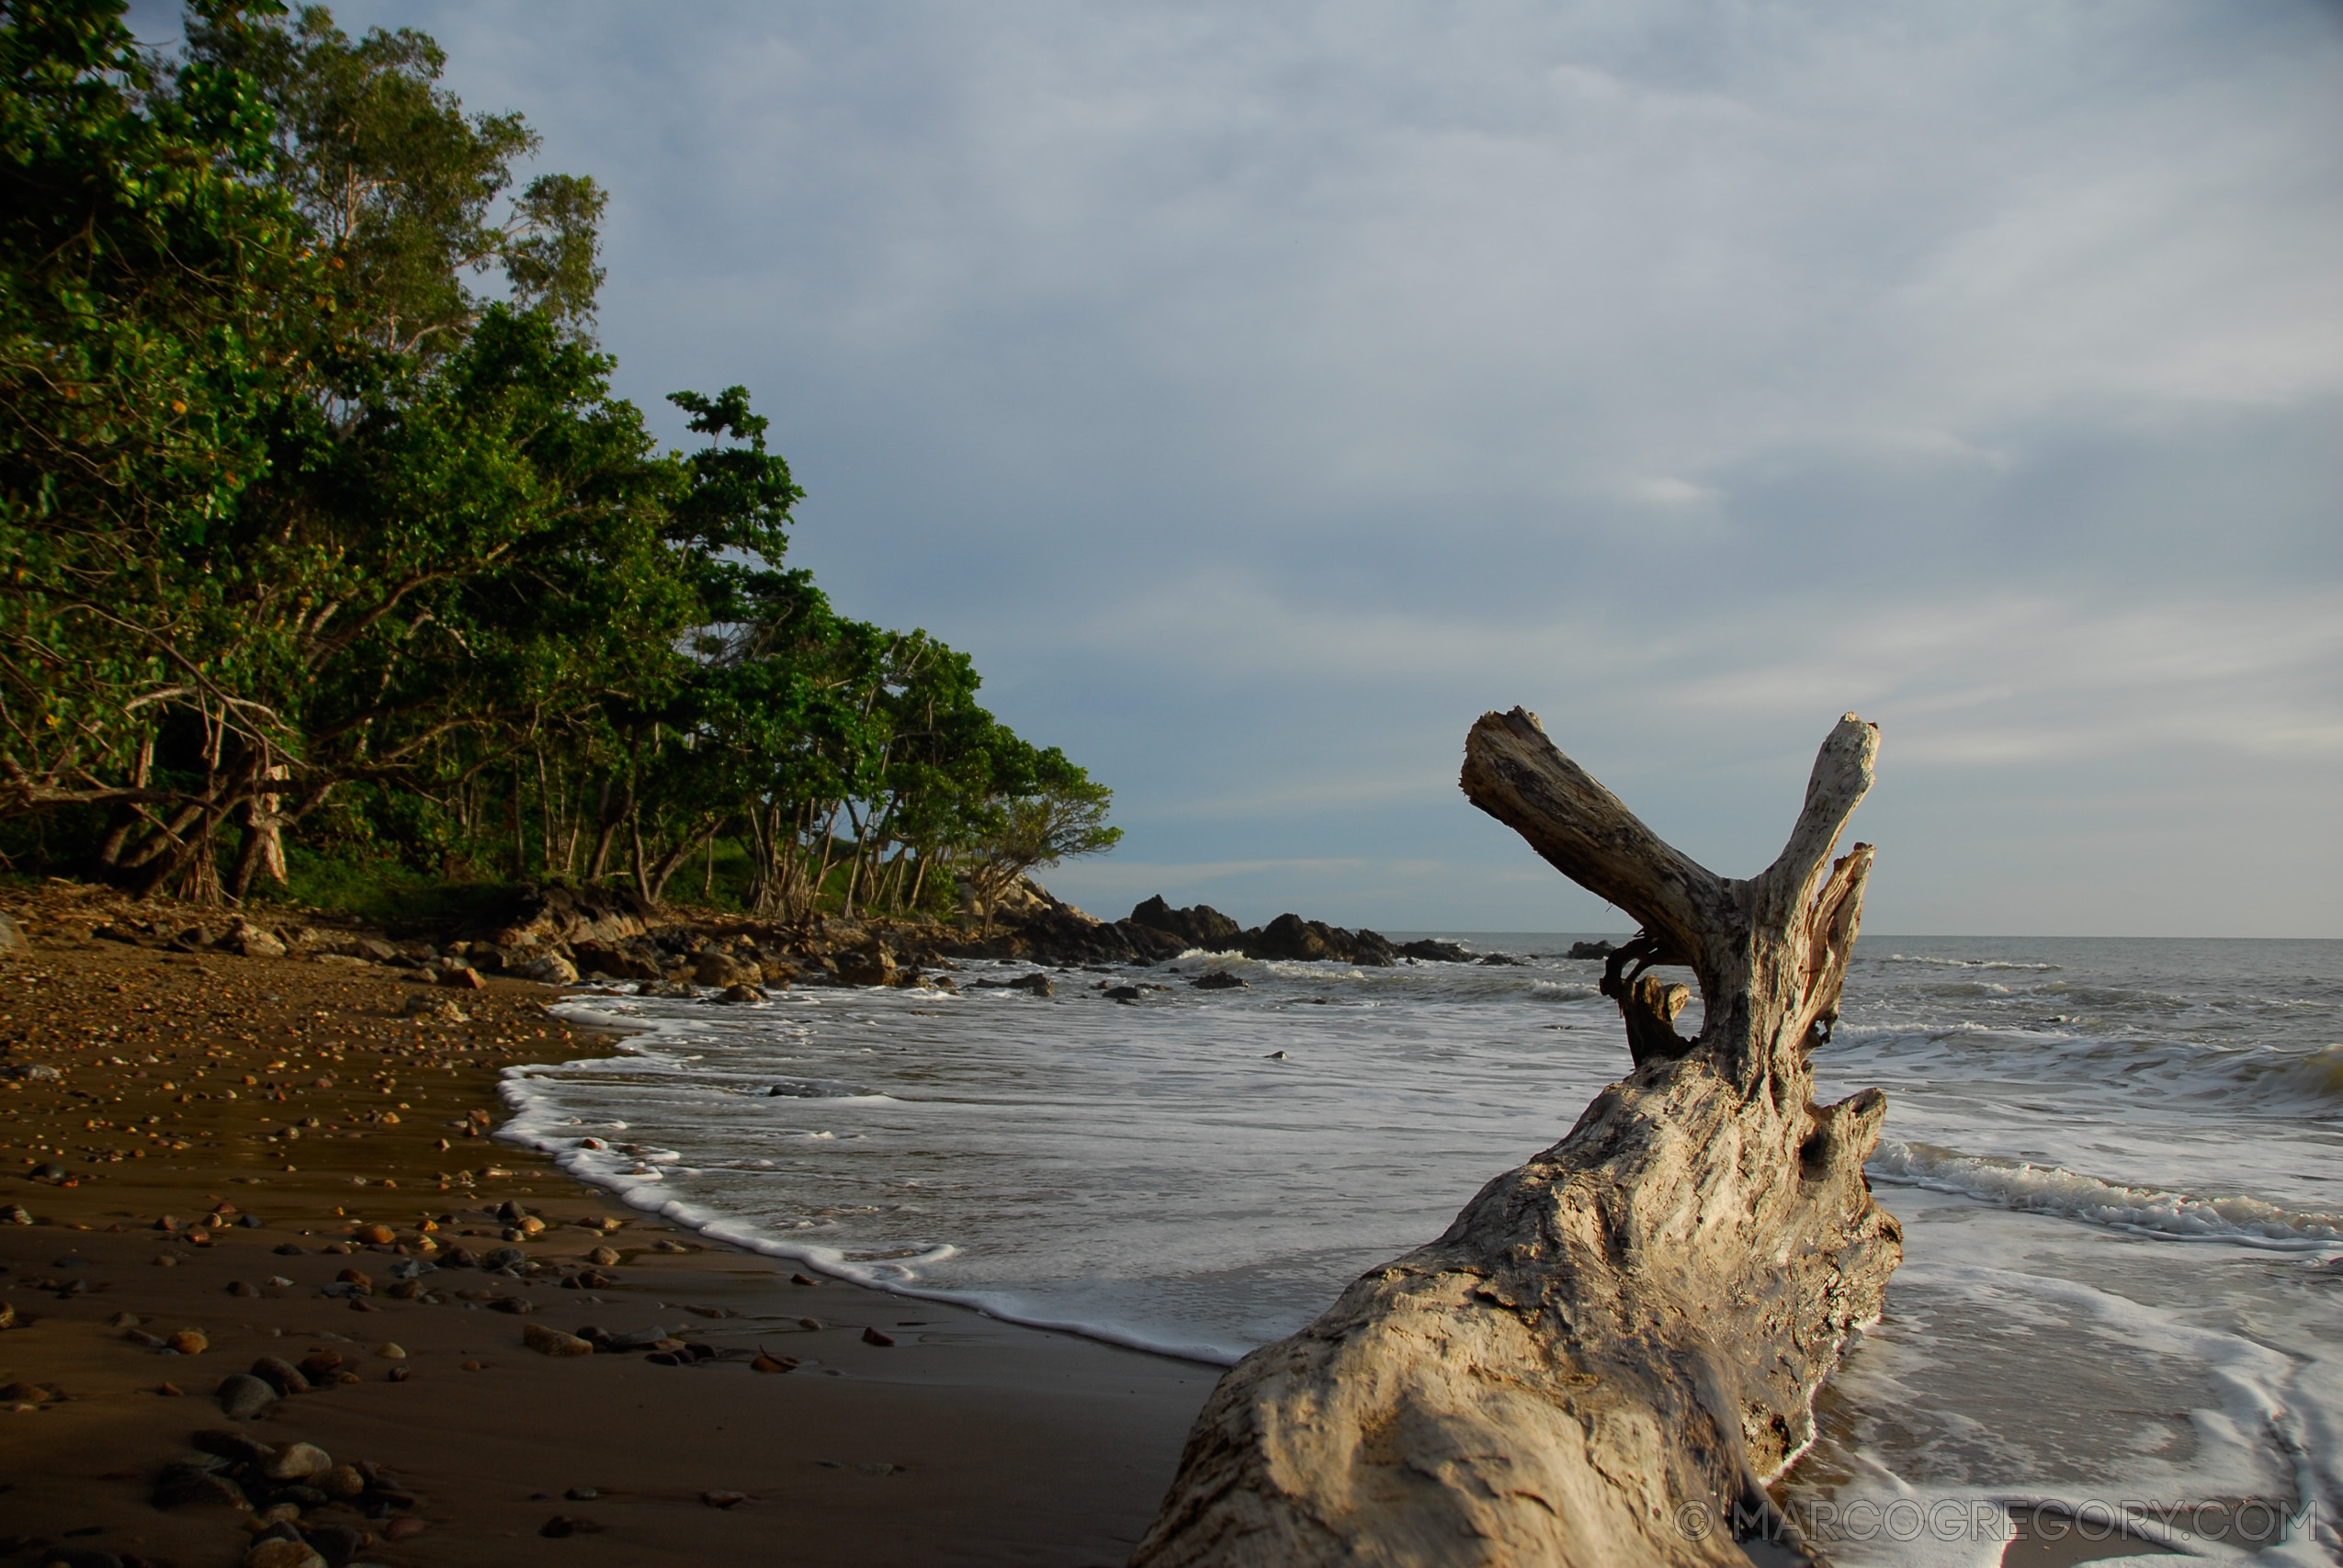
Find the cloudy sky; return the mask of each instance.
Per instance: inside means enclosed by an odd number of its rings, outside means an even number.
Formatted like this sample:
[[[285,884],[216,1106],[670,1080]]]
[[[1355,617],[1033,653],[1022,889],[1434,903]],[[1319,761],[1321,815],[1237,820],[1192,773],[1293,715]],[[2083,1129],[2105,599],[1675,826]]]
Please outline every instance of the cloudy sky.
[[[1284,910],[1387,929],[1621,929],[1455,792],[1461,738],[1480,711],[1520,705],[1666,836],[1726,874],[1749,874],[1779,850],[1816,746],[1842,710],[1883,724],[1883,770],[1856,829],[1882,847],[1867,920],[1882,932],[2343,936],[2343,6],[2171,3],[1323,5],[407,3],[336,6],[345,26],[413,25],[439,38],[470,107],[520,110],[547,138],[542,167],[590,174],[611,191],[602,330],[624,392],[667,418],[664,391],[749,384],[808,492],[797,549],[850,614],[930,630],[975,655],[997,713],[1115,786],[1123,848],[1045,880],[1106,916],[1157,890],[1259,921]],[[142,34],[175,31],[172,6],[141,5]]]

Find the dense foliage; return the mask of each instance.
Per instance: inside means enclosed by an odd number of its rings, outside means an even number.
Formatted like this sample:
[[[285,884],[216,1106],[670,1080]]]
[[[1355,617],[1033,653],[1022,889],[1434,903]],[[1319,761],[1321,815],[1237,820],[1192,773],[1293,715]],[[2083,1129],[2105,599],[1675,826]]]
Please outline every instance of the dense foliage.
[[[702,446],[662,451],[592,339],[603,194],[588,178],[546,175],[512,192],[509,166],[538,145],[518,116],[470,115],[438,85],[442,53],[411,30],[347,39],[324,10],[198,0],[175,58],[141,50],[113,0],[7,0],[0,6],[0,834],[19,863],[89,870],[136,889],[242,898],[298,863],[388,861],[453,876],[625,878],[653,899],[697,856],[707,888],[720,850],[741,901],[768,913],[911,907],[950,896],[957,877],[990,893],[1030,866],[1111,846],[1106,791],[1056,750],[1031,747],[981,708],[969,660],[921,632],[897,633],[839,615],[807,573],[783,566],[798,491],[743,389],[673,395]]]

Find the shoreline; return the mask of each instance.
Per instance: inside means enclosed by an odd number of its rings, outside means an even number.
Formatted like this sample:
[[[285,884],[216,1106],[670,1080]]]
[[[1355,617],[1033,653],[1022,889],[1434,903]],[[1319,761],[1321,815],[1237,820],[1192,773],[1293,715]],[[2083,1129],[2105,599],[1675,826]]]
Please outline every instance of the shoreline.
[[[790,1262],[680,1232],[563,1173],[541,1152],[491,1140],[504,1067],[590,1057],[606,1033],[549,1015],[546,987],[498,977],[470,992],[424,989],[409,975],[347,961],[178,953],[80,940],[69,931],[0,962],[8,1077],[0,1091],[0,1210],[21,1205],[33,1224],[0,1224],[0,1298],[14,1303],[18,1326],[0,1334],[1,1417],[25,1424],[7,1472],[14,1550],[47,1543],[180,1564],[237,1562],[249,1537],[232,1508],[151,1506],[153,1480],[200,1428],[235,1427],[273,1444],[313,1440],[340,1460],[371,1460],[416,1495],[416,1507],[370,1521],[343,1504],[311,1509],[315,1519],[377,1536],[355,1561],[397,1564],[567,1562],[582,1534],[611,1562],[1119,1562],[1147,1526],[1217,1369],[1010,1324],[968,1308],[830,1280],[799,1285]],[[226,1421],[209,1391],[261,1357],[342,1354],[357,1381],[288,1397],[249,1421]],[[701,1365],[655,1366],[638,1354],[565,1358],[526,1349],[522,1331],[538,1325],[624,1335],[657,1326],[707,1358]],[[431,1256],[517,1247],[538,1272],[520,1280],[450,1267],[394,1283],[390,1267]],[[548,1228],[538,1239],[508,1241],[490,1209],[508,1201],[535,1212]],[[136,1342],[192,1326],[209,1343],[191,1357]],[[371,1275],[371,1294],[338,1300],[321,1290],[348,1267]],[[407,1015],[408,996],[455,1001],[463,1020]],[[759,1351],[799,1363],[784,1376],[751,1370]],[[357,1239],[362,1224],[390,1226],[391,1241]],[[53,1163],[72,1185],[25,1174]],[[458,1292],[527,1303],[516,1313]],[[559,1515],[572,1535],[540,1536]]]

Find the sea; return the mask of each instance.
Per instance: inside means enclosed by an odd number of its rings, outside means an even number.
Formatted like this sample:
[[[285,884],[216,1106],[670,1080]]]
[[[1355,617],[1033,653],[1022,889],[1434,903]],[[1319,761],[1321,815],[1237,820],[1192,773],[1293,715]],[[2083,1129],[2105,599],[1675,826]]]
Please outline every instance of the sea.
[[[968,963],[940,990],[802,988],[749,1006],[583,987],[561,1006],[571,1017],[629,1031],[618,1055],[510,1069],[506,1138],[544,1150],[572,1174],[672,1223],[845,1280],[1153,1352],[1221,1365],[1312,1320],[1360,1272],[1435,1237],[1486,1180],[1554,1144],[1628,1061],[1617,1011],[1597,993],[1601,964],[1565,956],[1588,933],[1421,932],[1463,942],[1477,960],[1371,968],[1195,952],[1151,967],[1046,968],[1054,995],[1006,987],[1034,964]],[[1819,1099],[1882,1087],[1890,1109],[1870,1179],[1907,1236],[1887,1303],[1817,1402],[1819,1437],[1779,1483],[1791,1514],[1845,1566],[1996,1564],[2014,1529],[2109,1553],[2260,1563],[2336,1563],[2343,1518],[2343,942],[1864,936],[1854,957],[1834,1039],[1816,1054]]]

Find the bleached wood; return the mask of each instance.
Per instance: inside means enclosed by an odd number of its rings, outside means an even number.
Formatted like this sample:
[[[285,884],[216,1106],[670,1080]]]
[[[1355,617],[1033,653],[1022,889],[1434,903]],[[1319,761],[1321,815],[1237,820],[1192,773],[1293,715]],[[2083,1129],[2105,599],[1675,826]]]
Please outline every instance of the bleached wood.
[[[1813,1104],[1807,1055],[1835,1018],[1873,852],[1830,854],[1871,779],[1878,735],[1850,715],[1825,742],[1790,840],[1773,865],[1749,882],[1719,877],[1666,844],[1550,743],[1532,715],[1486,715],[1469,736],[1463,785],[1474,803],[1515,828],[1549,863],[1643,921],[1653,950],[1692,967],[1705,1007],[1697,1038],[1674,1040],[1666,986],[1648,977],[1619,988],[1643,1061],[1599,1097],[1556,1147],[1488,1184],[1438,1240],[1361,1278],[1312,1325],[1249,1357],[1224,1378],[1199,1418],[1161,1513],[1133,1561],[1139,1565],[1521,1565],[1747,1564],[1729,1529],[1737,1503],[1748,1518],[1769,1514],[1763,1485],[1812,1438],[1811,1398],[1859,1325],[1875,1316],[1901,1249],[1899,1227],[1873,1200],[1862,1172],[1885,1111],[1876,1089],[1826,1108]]]

